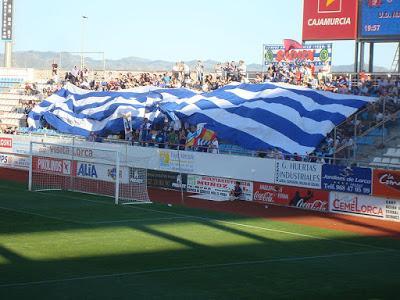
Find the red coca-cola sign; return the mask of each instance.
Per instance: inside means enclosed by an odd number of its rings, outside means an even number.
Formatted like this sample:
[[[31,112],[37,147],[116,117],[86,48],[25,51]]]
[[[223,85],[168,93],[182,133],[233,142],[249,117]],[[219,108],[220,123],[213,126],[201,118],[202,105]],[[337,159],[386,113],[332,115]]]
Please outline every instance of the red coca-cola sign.
[[[329,192],[320,190],[309,189],[271,184],[255,182],[254,184],[253,197],[253,201],[264,203],[277,204],[275,205],[291,206],[304,209],[323,211],[329,211]]]
[[[393,198],[400,198],[400,171],[388,170],[375,169],[373,172],[373,195],[386,197]]]

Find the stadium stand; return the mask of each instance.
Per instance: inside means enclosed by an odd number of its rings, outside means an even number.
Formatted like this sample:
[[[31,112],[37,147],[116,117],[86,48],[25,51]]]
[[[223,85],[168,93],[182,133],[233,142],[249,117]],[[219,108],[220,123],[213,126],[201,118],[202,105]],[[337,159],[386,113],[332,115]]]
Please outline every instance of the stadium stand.
[[[0,94],[0,130],[5,131],[9,130],[13,128],[22,128],[28,126],[26,121],[27,115],[32,108],[44,98],[40,93],[33,93],[31,88],[27,89],[27,85],[20,82],[18,82],[11,87],[4,88]],[[29,90],[29,94],[27,91]]]
[[[398,119],[399,105],[398,101],[399,93],[399,79],[394,77],[387,77],[380,75],[374,75],[368,76],[364,79],[360,79],[358,74],[334,74],[329,82],[321,81],[317,89],[324,90],[330,90],[337,93],[353,93],[357,95],[363,95],[381,97],[378,102],[358,112],[336,128],[336,132],[332,132],[316,151],[317,156],[323,159],[326,155],[330,161],[331,157],[338,159],[355,159],[354,151],[373,166],[385,166],[397,163],[398,157],[389,157],[392,153],[389,147],[388,153],[382,153],[382,149],[387,147],[386,140],[391,139],[400,126]],[[0,131],[5,132],[23,134],[31,134],[26,127],[26,116],[32,108],[43,99],[49,96],[62,86],[50,80],[39,80],[40,83],[32,84],[23,84],[19,81],[7,89],[2,89],[0,96]],[[97,90],[115,90],[145,85],[155,85],[161,87],[168,87],[168,83],[174,77],[174,73],[168,72],[161,74],[144,73],[140,74],[109,72],[111,80],[107,81],[103,78],[89,84],[90,88]],[[269,70],[263,79],[262,74],[248,74],[247,78],[254,83],[266,81],[287,81],[293,84],[305,85],[309,83],[302,81],[297,83],[290,70]],[[269,153],[264,153],[257,151],[251,151],[237,145],[232,145],[219,140],[219,153],[238,155],[270,157],[282,156],[274,150]],[[217,74],[209,74],[209,85],[213,89],[231,81],[227,72],[221,72],[220,78]],[[55,135],[59,133],[48,128],[37,129],[34,134]],[[181,80],[185,77],[177,73],[177,81]],[[150,141],[155,146],[159,146],[163,143],[154,143]],[[153,131],[153,137],[157,137],[157,132]],[[303,158],[306,162],[310,158]],[[191,85],[192,89],[198,86]],[[124,138],[120,136],[116,138]]]

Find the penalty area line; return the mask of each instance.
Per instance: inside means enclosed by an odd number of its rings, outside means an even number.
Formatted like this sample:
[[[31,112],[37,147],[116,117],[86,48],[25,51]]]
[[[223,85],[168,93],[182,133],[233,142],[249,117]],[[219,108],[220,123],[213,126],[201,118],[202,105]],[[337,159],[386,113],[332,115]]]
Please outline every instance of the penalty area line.
[[[177,216],[175,217],[171,217],[151,218],[146,218],[130,219],[120,220],[110,221],[106,221],[90,222],[84,224],[92,225],[109,224],[122,223],[139,222],[156,221],[171,220],[186,219],[190,219],[190,217],[182,216]]]
[[[27,286],[51,284],[87,280],[113,278],[118,277],[137,276],[157,273],[180,272],[194,270],[215,269],[222,268],[226,268],[240,266],[255,265],[271,263],[303,261],[321,259],[330,259],[334,258],[358,256],[389,252],[392,250],[379,250],[374,251],[365,251],[329,254],[312,256],[292,257],[271,258],[271,259],[248,261],[242,261],[223,263],[210,264],[186,266],[178,267],[162,268],[139,271],[118,273],[82,276],[62,279],[54,279],[28,282],[12,283],[0,284],[0,288],[24,287]]]
[[[123,223],[144,222],[170,220],[187,219],[191,219],[191,217],[183,216],[170,217],[150,218],[127,219],[121,220],[100,221],[90,222],[83,222],[67,219],[51,216],[46,215],[28,211],[4,207],[0,206],[0,210],[3,210],[10,211],[22,214],[37,216],[43,218],[60,221],[64,222],[77,224],[84,225],[102,225]]]
[[[46,215],[38,213],[28,211],[24,210],[15,209],[11,208],[3,207],[0,206],[0,210],[3,210],[10,211],[22,214],[30,215],[48,219],[60,221],[69,223],[78,224],[86,224],[81,222],[67,219],[51,216]]]

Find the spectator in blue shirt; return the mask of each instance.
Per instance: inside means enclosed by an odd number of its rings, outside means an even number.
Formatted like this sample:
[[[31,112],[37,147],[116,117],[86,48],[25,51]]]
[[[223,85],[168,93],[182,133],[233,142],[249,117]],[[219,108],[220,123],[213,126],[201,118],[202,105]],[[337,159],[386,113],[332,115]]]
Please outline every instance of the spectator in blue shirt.
[[[237,180],[234,187],[230,192],[230,199],[233,200],[240,200],[241,197],[243,193],[242,188],[240,186],[240,182],[238,181]]]

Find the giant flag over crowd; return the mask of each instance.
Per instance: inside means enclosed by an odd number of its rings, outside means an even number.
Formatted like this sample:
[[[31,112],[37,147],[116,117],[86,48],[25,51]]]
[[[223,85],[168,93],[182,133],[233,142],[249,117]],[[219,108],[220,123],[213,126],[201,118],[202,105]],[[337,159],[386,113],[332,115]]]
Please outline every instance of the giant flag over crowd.
[[[162,89],[154,87],[147,87],[110,92],[98,92],[83,90],[69,84],[34,108],[28,116],[29,127],[38,128],[42,118],[52,126],[61,132],[88,136],[92,131],[100,135],[117,133],[124,130],[123,117],[130,113],[133,118],[133,127],[137,128],[145,117],[152,121],[165,116],[195,125],[205,123],[207,129],[214,131],[219,139],[253,150],[267,150],[275,147],[289,153],[307,154],[313,151],[333,128],[368,103],[377,100],[372,98],[323,92],[301,87],[277,83],[266,83],[262,84],[231,84],[209,93],[197,93],[188,89]]]

